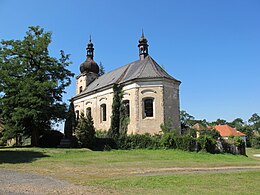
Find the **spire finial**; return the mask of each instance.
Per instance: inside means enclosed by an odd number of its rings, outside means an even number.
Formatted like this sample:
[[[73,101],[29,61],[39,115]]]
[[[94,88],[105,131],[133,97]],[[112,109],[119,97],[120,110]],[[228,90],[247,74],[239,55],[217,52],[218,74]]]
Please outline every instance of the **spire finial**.
[[[87,49],[86,47],[87,53],[87,58],[91,58],[93,60],[94,53],[94,49],[93,44],[91,41],[91,35],[90,35],[88,44],[87,45]]]
[[[144,32],[142,27],[142,37],[144,37]]]

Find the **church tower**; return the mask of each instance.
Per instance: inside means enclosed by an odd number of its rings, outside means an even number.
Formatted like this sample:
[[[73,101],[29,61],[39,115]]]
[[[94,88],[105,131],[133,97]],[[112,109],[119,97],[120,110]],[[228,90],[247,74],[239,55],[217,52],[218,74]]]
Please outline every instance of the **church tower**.
[[[79,74],[76,78],[77,81],[76,86],[76,94],[79,94],[85,90],[89,84],[95,80],[99,75],[99,67],[97,63],[93,60],[94,54],[94,49],[93,44],[91,41],[91,36],[90,39],[87,45],[86,51],[87,50],[86,60],[80,66],[80,76]]]

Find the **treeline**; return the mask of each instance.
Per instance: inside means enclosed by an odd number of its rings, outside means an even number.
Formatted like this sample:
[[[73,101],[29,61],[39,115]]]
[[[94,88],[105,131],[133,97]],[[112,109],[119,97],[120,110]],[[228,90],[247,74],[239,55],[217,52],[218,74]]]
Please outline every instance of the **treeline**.
[[[246,134],[246,141],[247,147],[251,147],[258,148],[260,149],[260,116],[256,113],[252,114],[252,116],[246,121],[245,121],[241,118],[237,118],[232,121],[229,122],[224,119],[218,119],[215,121],[210,122],[205,120],[200,120],[194,119],[196,118],[185,111],[181,111],[180,117],[181,121],[182,130],[184,131],[188,129],[190,129],[197,123],[198,123],[205,126],[209,126],[213,127],[217,125],[228,125],[245,134]]]

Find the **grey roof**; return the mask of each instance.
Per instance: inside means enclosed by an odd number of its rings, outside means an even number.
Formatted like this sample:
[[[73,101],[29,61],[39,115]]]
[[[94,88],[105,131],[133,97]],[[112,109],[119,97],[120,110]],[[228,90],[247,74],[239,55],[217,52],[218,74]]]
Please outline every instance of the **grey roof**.
[[[107,87],[115,83],[123,84],[124,83],[135,79],[154,78],[165,78],[179,82],[180,82],[171,76],[164,70],[158,65],[152,57],[148,55],[145,59],[141,60],[138,60],[123,66],[105,74],[99,77],[91,83],[89,85],[86,89],[86,90],[76,96],[76,97],[79,96],[93,92],[102,88]]]

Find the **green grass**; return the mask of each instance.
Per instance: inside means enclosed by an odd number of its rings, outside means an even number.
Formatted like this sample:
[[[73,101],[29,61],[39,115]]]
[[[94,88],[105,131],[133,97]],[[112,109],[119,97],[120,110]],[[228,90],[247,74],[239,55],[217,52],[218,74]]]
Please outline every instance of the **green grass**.
[[[156,176],[136,177],[132,177],[116,179],[108,179],[100,182],[101,185],[110,188],[115,188],[119,191],[125,191],[130,194],[131,191],[135,193],[142,194],[153,194],[157,193],[162,194],[224,194],[259,194],[260,190],[259,182],[260,180],[260,171],[253,172],[249,172],[227,173],[214,173],[192,174],[174,175]]]
[[[0,169],[12,169],[20,171],[37,173],[51,176],[77,184],[82,185],[94,186],[100,188],[114,190],[120,193],[132,194],[136,193],[145,194],[152,194],[156,193],[165,194],[188,194],[192,193],[197,194],[203,194],[210,193],[215,194],[224,192],[228,194],[239,192],[246,194],[250,188],[250,194],[260,194],[260,171],[251,171],[219,173],[194,173],[176,174],[176,172],[168,173],[170,169],[179,168],[183,168],[187,169],[194,168],[201,168],[253,166],[260,166],[260,158],[253,157],[253,154],[260,154],[260,150],[248,149],[247,151],[248,157],[228,154],[214,154],[189,152],[185,152],[177,150],[138,150],[122,151],[96,152],[83,149],[53,149],[31,148],[2,148],[0,151]],[[153,177],[150,173],[156,173]]]

